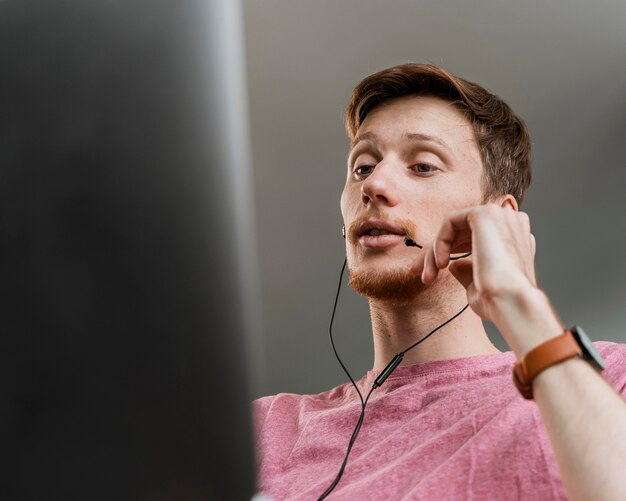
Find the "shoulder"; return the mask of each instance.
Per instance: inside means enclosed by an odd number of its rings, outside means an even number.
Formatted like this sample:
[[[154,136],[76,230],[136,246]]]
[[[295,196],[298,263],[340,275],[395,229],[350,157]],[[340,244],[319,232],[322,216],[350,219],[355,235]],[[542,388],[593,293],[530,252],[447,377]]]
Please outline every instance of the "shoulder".
[[[626,397],[626,344],[603,341],[592,342],[594,346],[604,361],[605,369],[602,373],[605,378],[609,381],[616,390]]]
[[[261,427],[270,415],[274,417],[280,416],[284,418],[312,411],[326,409],[345,404],[348,401],[355,397],[355,393],[351,385],[346,383],[326,391],[315,394],[306,394],[284,393],[262,397],[252,402],[252,409],[255,422],[257,427]]]

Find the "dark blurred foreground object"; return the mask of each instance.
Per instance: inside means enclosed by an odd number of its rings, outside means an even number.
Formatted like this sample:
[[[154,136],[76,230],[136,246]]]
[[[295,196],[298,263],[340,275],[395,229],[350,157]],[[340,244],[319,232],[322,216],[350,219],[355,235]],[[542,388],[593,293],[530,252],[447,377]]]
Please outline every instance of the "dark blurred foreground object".
[[[254,493],[254,460],[249,418],[244,332],[247,323],[240,249],[251,243],[243,241],[241,193],[236,180],[247,175],[245,123],[238,69],[243,66],[240,46],[231,42],[240,34],[238,2],[233,0],[0,0],[0,305],[0,418],[2,467],[0,498],[7,500],[167,500],[250,499]]]

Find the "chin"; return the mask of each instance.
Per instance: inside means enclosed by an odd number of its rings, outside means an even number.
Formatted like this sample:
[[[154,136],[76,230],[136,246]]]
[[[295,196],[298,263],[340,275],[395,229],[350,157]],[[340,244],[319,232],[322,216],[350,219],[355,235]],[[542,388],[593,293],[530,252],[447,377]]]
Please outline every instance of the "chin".
[[[387,270],[383,271],[361,270],[351,270],[349,280],[350,286],[358,293],[365,296],[370,299],[396,304],[407,304],[412,302],[428,287],[423,284],[419,275],[415,275],[405,270]]]

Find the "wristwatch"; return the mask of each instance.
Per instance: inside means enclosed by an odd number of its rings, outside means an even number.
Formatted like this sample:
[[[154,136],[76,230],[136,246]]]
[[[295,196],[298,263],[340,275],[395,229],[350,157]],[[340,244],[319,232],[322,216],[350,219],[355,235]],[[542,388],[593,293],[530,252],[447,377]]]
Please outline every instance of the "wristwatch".
[[[581,327],[574,326],[563,333],[539,345],[528,352],[523,359],[517,362],[513,369],[513,379],[516,386],[524,398],[533,399],[532,383],[536,376],[544,370],[549,367],[571,358],[578,356],[587,361],[597,370],[602,371],[605,367],[604,362]]]

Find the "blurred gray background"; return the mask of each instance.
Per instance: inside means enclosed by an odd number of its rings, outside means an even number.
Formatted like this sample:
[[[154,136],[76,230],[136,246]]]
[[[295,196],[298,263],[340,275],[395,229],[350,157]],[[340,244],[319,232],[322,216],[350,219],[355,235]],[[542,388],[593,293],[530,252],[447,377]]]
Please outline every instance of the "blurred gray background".
[[[622,256],[626,241],[624,186],[626,182],[626,3],[622,0],[575,1],[567,0],[542,1],[454,0],[421,1],[381,0],[244,0],[244,8],[259,265],[263,338],[254,353],[259,368],[254,396],[282,392],[319,392],[346,380],[328,344],[328,324],[344,251],[338,202],[345,178],[347,143],[341,116],[352,88],[366,75],[392,65],[408,62],[430,62],[442,66],[467,79],[478,82],[507,101],[528,123],[534,142],[533,168],[534,180],[523,208],[529,213],[538,245],[537,268],[539,280],[566,324],[581,324],[593,339],[626,343],[626,265]],[[334,331],[338,350],[355,378],[371,368],[373,357],[367,302],[346,286],[342,291]],[[500,350],[509,349],[496,330],[489,328],[490,337]]]

